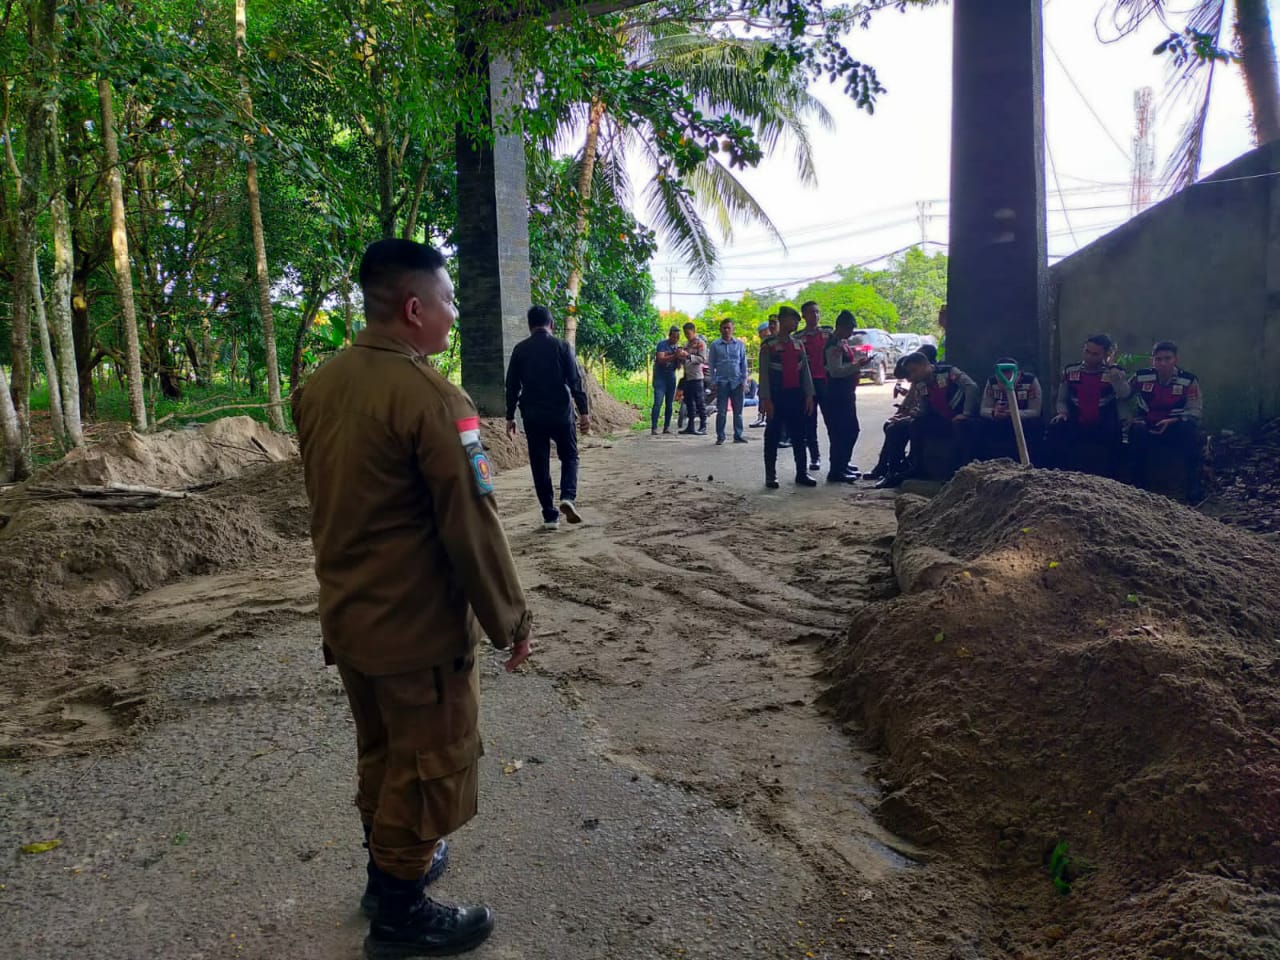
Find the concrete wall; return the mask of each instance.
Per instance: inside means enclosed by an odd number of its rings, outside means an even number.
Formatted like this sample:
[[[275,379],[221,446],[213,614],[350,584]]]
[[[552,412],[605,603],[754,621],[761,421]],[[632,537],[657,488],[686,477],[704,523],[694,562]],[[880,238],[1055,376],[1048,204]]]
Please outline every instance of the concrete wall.
[[[1056,365],[1077,359],[1085,337],[1102,331],[1116,339],[1120,353],[1147,354],[1154,340],[1171,339],[1179,343],[1181,364],[1201,378],[1205,395],[1205,424],[1211,429],[1245,427],[1280,414],[1280,148],[1280,141],[1253,151],[1178,194],[1166,200],[1050,268],[1049,341],[1057,346]]]

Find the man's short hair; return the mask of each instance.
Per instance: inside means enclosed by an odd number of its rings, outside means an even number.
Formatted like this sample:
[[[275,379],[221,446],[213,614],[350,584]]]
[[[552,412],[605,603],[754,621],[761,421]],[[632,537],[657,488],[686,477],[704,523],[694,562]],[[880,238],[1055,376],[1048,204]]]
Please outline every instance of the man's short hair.
[[[725,324],[733,324],[734,322],[733,317],[723,317],[719,322],[718,327],[722,329]]]
[[[1102,348],[1105,353],[1110,353],[1113,347],[1113,342],[1111,338],[1104,334],[1097,334],[1087,338],[1086,343],[1096,345]]]
[[[362,292],[386,288],[395,284],[406,274],[416,272],[433,273],[447,265],[443,254],[431,246],[404,239],[390,238],[377,241],[366,247],[359,267],[358,280]]]
[[[837,315],[836,322],[836,326],[846,325],[856,327],[857,325],[856,319],[850,310],[843,310]]]
[[[529,329],[533,330],[552,326],[552,317],[548,308],[540,305],[535,305],[528,310],[527,317]]]
[[[673,325],[668,329],[668,334],[673,333],[679,333],[681,329],[677,326]]]
[[[1174,341],[1168,340],[1163,340],[1154,344],[1151,351],[1152,357],[1158,352],[1166,351],[1171,352],[1176,358],[1178,355],[1178,346]]]
[[[909,367],[918,366],[922,364],[927,365],[932,363],[929,359],[923,352],[917,351],[906,356],[903,360],[904,369]]]
[[[692,330],[696,331],[696,324],[691,321],[685,323],[682,328],[684,332],[687,332],[692,329]]]
[[[800,308],[801,313],[811,307],[818,307],[817,303],[813,300],[810,300],[803,303]]]
[[[937,362],[937,346],[929,343],[924,343],[919,348],[918,353],[924,355],[931,364]]]
[[[779,308],[778,316],[779,322],[785,316],[793,317],[797,320],[801,319],[801,315],[794,307],[787,305]]]

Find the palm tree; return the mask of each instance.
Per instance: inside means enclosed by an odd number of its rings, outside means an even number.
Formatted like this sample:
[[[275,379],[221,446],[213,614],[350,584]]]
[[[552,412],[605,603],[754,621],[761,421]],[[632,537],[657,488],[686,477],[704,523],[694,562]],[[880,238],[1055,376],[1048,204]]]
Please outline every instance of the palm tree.
[[[1280,78],[1267,0],[1233,0],[1235,40],[1234,49],[1224,50],[1220,47],[1228,16],[1228,0],[1196,0],[1189,9],[1174,12],[1187,17],[1183,31],[1177,31],[1169,24],[1169,10],[1165,0],[1114,0],[1111,9],[1120,38],[1134,32],[1151,15],[1171,29],[1170,39],[1156,50],[1175,50],[1169,81],[1169,93],[1190,100],[1193,110],[1164,172],[1172,190],[1182,189],[1199,177],[1204,132],[1216,69],[1223,60],[1239,60],[1252,106],[1255,143],[1261,145],[1280,138]]]
[[[630,192],[624,172],[627,154],[643,157],[655,170],[641,193],[651,227],[679,253],[706,288],[713,282],[718,253],[707,222],[712,221],[724,240],[730,239],[735,223],[759,223],[781,238],[770,217],[730,168],[713,154],[681,180],[674,175],[660,153],[649,128],[614,115],[605,101],[595,97],[566,119],[558,134],[561,141],[586,131],[578,158],[578,214],[575,229],[577,255],[568,279],[568,302],[575,305],[582,281],[581,252],[588,226],[588,210],[599,163],[615,196],[626,197]],[[793,146],[798,179],[808,186],[817,182],[807,124],[812,118],[829,129],[833,120],[824,106],[807,92],[804,76],[768,69],[769,43],[716,33],[704,27],[675,22],[646,23],[630,15],[617,34],[633,68],[657,71],[682,82],[703,114],[728,114],[751,127],[765,153],[788,141]],[[571,311],[565,326],[565,338],[574,343],[577,323]]]

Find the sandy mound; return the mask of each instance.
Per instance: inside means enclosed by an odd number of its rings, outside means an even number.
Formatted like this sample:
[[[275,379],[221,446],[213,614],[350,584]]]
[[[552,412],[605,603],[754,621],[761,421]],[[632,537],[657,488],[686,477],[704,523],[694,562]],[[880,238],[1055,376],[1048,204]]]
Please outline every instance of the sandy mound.
[[[528,450],[522,435],[518,434],[514,440],[506,436],[506,420],[501,418],[484,418],[481,422],[481,439],[487,455],[492,465],[499,471],[506,469],[516,469],[528,463]]]
[[[894,789],[879,810],[892,828],[921,843],[936,843],[969,865],[996,890],[1010,956],[1040,956],[1042,948],[1070,958],[1222,958],[1280,956],[1280,645],[1280,554],[1272,544],[1165,500],[1107,480],[989,463],[967,467],[933,502],[903,496],[893,560],[904,596],[865,608],[830,657],[836,683],[829,700],[844,716],[864,723],[886,752],[884,774]],[[1054,870],[1054,849],[1066,854]]]
[[[592,423],[592,434],[599,436],[614,433],[626,433],[639,420],[640,414],[638,410],[617,400],[603,389],[591,373],[587,372],[585,376],[585,384]]]
[[[102,443],[72,451],[64,458],[37,471],[31,482],[40,486],[127,484],[176,489],[224,479],[237,475],[250,465],[282,461],[295,455],[295,441],[246,416],[218,419],[197,428],[140,435],[129,431]]]

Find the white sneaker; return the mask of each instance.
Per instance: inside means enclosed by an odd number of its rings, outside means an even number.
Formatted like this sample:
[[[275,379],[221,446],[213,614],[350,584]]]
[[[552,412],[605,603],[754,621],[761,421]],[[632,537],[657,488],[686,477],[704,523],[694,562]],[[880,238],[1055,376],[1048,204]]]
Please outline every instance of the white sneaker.
[[[560,511],[570,524],[577,524],[582,522],[582,518],[576,508],[574,501],[570,500],[562,500],[559,506]]]
[[[542,526],[544,530],[559,530],[559,519],[555,519],[543,521]]]

